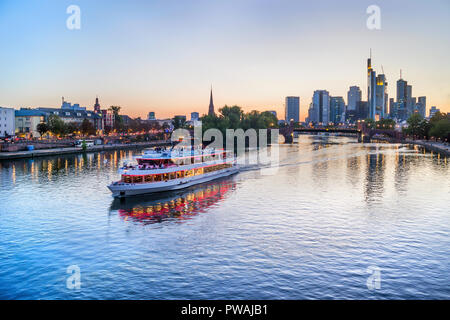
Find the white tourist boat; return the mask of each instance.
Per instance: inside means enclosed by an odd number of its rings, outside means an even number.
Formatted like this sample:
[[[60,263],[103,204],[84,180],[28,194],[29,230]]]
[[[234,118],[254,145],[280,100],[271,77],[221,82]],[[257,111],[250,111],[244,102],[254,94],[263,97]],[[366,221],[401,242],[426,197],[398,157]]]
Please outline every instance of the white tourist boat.
[[[233,153],[222,149],[210,148],[200,148],[174,147],[170,149],[162,148],[156,148],[145,150],[141,156],[135,157],[137,164],[133,165],[126,164],[118,170],[121,175],[121,180],[111,183],[108,187],[111,191],[114,197],[122,197],[166,191],[175,190],[184,188],[234,174],[238,172],[239,168]]]

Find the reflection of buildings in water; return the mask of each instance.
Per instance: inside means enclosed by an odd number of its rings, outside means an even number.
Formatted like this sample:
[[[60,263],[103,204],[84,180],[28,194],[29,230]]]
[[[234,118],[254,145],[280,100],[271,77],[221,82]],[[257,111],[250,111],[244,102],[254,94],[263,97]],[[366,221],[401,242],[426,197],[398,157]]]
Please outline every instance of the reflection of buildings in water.
[[[376,153],[367,155],[366,181],[365,198],[366,202],[382,196],[384,184],[385,164],[385,154]]]
[[[406,154],[401,154],[397,152],[396,155],[395,179],[394,180],[395,189],[399,192],[404,191],[408,180],[408,176],[409,174],[411,157],[407,157]]]
[[[360,176],[361,156],[354,156],[349,158],[348,157],[346,164],[347,164],[346,177],[349,182],[354,186],[356,186],[359,182]]]
[[[6,186],[11,187],[15,185],[16,181],[16,165],[13,163],[4,162],[4,163],[0,162],[0,181],[2,186]]]
[[[311,176],[312,180],[316,187],[323,187],[323,188],[327,185],[328,175],[328,161],[326,161],[326,158],[322,159],[323,158],[317,158],[312,161],[314,161],[312,165]]]
[[[155,195],[140,196],[131,198],[119,199],[114,199],[110,210],[117,210],[120,216],[125,220],[131,219],[146,224],[162,222],[168,220],[173,220],[178,221],[183,220],[187,220],[222,200],[228,192],[235,187],[235,181],[228,179],[222,181],[200,185],[181,191],[172,192]],[[153,200],[148,201],[149,197]]]
[[[140,154],[141,150],[129,150],[125,151],[111,151],[75,154],[60,155],[39,157],[32,159],[20,159],[0,162],[0,181],[5,185],[19,183],[24,179],[40,183],[45,183],[49,181],[54,182],[61,178],[66,178],[69,174],[71,177],[82,174],[87,171],[94,170],[100,171],[105,167],[109,167],[111,171],[115,173],[118,165],[123,159],[130,160],[135,154]],[[111,159],[111,161],[103,161]]]

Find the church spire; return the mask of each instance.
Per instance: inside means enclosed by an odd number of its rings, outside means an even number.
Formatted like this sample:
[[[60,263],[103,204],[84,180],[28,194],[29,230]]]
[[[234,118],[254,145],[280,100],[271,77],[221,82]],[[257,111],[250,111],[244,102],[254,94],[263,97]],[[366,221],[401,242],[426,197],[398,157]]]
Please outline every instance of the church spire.
[[[212,86],[211,85],[210,97],[210,101],[208,115],[215,115],[213,100]]]
[[[94,107],[94,111],[98,113],[99,113],[101,112],[100,108],[101,110],[101,105],[100,107],[98,96],[96,96],[95,104]]]

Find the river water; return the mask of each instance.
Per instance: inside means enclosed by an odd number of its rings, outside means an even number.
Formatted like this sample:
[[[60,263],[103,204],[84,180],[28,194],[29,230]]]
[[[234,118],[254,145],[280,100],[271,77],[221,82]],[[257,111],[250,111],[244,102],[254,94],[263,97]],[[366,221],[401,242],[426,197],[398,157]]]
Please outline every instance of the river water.
[[[279,146],[279,167],[267,174],[254,166],[245,168],[237,175],[176,192],[132,198],[121,201],[112,198],[106,185],[118,177],[117,166],[142,151],[117,151],[0,162],[0,299],[349,299],[450,299],[450,159],[416,148],[391,144],[359,144],[351,137],[301,136],[295,144]],[[79,269],[81,286],[73,288],[68,269]]]

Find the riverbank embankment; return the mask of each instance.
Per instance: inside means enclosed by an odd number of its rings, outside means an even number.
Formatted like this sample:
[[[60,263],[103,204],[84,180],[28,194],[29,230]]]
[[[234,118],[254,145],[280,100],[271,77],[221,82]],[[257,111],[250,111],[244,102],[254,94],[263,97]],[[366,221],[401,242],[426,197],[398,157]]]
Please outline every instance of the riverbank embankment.
[[[47,156],[78,153],[89,152],[107,151],[125,149],[143,148],[147,147],[164,146],[171,145],[171,140],[159,140],[161,141],[142,142],[126,144],[114,144],[96,145],[89,147],[84,151],[82,148],[76,147],[55,148],[51,149],[43,149],[27,151],[7,152],[0,152],[0,160],[11,160],[25,158],[31,158],[43,156]]]

